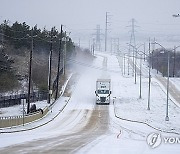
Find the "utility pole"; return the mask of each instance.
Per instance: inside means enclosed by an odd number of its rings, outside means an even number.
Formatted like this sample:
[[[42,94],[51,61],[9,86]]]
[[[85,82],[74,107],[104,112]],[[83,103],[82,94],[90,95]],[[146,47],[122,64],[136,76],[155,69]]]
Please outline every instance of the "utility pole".
[[[60,67],[60,61],[62,49],[62,36],[63,30],[62,29],[63,25],[61,25],[61,29],[59,41],[59,49],[58,62],[58,68],[57,73],[56,86],[56,92],[55,99],[59,98],[58,97],[59,83]]]
[[[108,38],[107,34],[108,28],[108,24],[110,23],[109,20],[109,15],[110,17],[109,12],[106,12],[105,25],[105,53],[107,50],[107,36]]]
[[[29,78],[28,83],[29,81],[28,86],[28,91],[27,106],[27,114],[29,114],[30,110],[30,99],[31,95],[30,97],[31,93],[31,78],[32,74],[31,76],[32,72],[32,60],[33,46],[33,27],[31,30],[31,48],[30,55],[29,59],[30,57],[29,62]]]
[[[48,105],[49,103],[50,105],[52,92],[51,87],[51,72],[52,58],[52,34],[51,32],[51,36],[50,47],[49,60],[49,66],[48,79]]]
[[[66,46],[67,48],[66,43],[67,43],[66,30],[65,32],[64,44],[63,57],[63,75],[65,75],[65,68],[66,66],[65,67],[66,63]]]
[[[151,57],[152,63],[152,70],[154,67],[154,55],[155,47],[155,43],[156,41],[154,37],[152,52],[152,59]]]

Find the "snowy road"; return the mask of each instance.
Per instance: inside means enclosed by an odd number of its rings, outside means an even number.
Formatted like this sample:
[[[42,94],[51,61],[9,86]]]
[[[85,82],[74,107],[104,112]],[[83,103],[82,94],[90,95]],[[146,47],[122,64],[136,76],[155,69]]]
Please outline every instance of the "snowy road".
[[[106,106],[96,106],[92,112],[86,125],[77,131],[78,132],[73,132],[73,130],[77,130],[75,126],[68,134],[62,134],[55,136],[57,137],[39,139],[34,141],[23,144],[12,146],[1,151],[0,150],[1,154],[10,153],[61,153],[66,153],[75,152],[81,147],[86,145],[90,142],[94,140],[99,136],[105,134],[108,129],[108,107]],[[71,116],[76,117],[80,116],[80,112],[84,112],[82,110],[76,111],[78,110],[74,110],[69,113],[69,115],[67,114],[64,120],[64,123]],[[89,111],[87,109],[83,116],[86,117]],[[57,135],[61,130],[60,128],[58,133],[57,131]],[[78,122],[82,122],[82,118],[81,120]],[[86,120],[88,119],[83,119]],[[60,125],[62,124],[61,122]]]
[[[135,108],[132,103],[143,103],[133,97],[138,93],[136,89],[137,85],[135,86],[133,82],[134,78],[132,77],[127,78],[123,77],[118,60],[115,56],[106,54],[98,53],[97,57],[92,65],[86,66],[80,66],[79,70],[80,74],[79,75],[72,92],[72,94],[69,102],[63,111],[51,122],[37,129],[29,131],[10,134],[0,134],[0,154],[17,153],[19,154],[24,153],[56,153],[60,154],[67,153],[103,153],[107,154],[111,153],[115,154],[124,153],[132,154],[136,153],[141,154],[152,153],[163,154],[172,152],[174,154],[178,154],[180,149],[178,145],[167,145],[163,144],[159,147],[155,149],[152,149],[147,145],[146,140],[148,134],[157,131],[145,124],[132,122],[120,119],[115,117],[116,112],[121,115],[122,110],[119,113],[119,103],[121,108],[124,105],[128,105],[129,110],[125,110],[126,113],[132,116],[135,114],[131,112],[131,108]],[[116,106],[111,102],[110,106],[98,105],[95,104],[95,84],[97,79],[102,77],[110,77],[112,82],[112,96],[117,98],[115,102]],[[64,99],[59,99],[54,108],[61,110],[60,105]],[[142,115],[135,115],[135,117],[142,117]],[[135,111],[139,112],[141,108]],[[162,133],[162,135],[167,135],[166,133]],[[144,82],[147,80],[145,77]]]
[[[180,100],[180,92],[176,87],[175,85],[171,83],[171,80],[169,83],[169,92],[171,96],[175,99],[175,102],[178,102],[179,107],[180,106],[180,102],[179,104]],[[157,80],[161,82],[161,84],[165,87],[167,87],[167,78],[161,77],[156,77]]]

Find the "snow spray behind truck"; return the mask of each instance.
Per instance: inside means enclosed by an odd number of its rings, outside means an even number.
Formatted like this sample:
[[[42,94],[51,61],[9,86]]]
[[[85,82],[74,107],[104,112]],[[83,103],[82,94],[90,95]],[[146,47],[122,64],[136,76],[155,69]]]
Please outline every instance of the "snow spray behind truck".
[[[111,86],[111,80],[109,79],[97,79],[96,84],[96,92],[95,90],[96,98],[96,104],[108,104],[110,103],[110,99],[111,91],[110,92],[111,88],[110,90]]]

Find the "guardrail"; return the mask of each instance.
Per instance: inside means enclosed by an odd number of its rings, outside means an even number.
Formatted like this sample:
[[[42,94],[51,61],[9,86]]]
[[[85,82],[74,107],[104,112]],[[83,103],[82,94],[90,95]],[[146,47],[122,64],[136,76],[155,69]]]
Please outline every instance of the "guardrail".
[[[34,121],[39,119],[46,115],[48,113],[49,109],[50,108],[46,107],[43,109],[43,113],[40,111],[30,114],[26,115],[22,116],[24,115],[18,116],[12,116],[4,117],[0,117],[0,128],[11,127],[19,125],[23,125]]]

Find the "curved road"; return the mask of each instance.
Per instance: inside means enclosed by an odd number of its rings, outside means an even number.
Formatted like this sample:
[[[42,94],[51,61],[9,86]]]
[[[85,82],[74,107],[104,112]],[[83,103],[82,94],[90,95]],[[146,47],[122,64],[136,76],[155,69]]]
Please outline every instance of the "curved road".
[[[114,113],[114,107],[111,100],[111,105],[95,105],[95,96],[94,91],[96,87],[95,85],[97,78],[106,77],[111,77],[112,83],[112,96],[119,96],[119,92],[118,88],[121,87],[120,83],[114,82],[117,78],[122,78],[122,73],[116,73],[120,70],[118,61],[115,56],[108,55],[100,53],[97,57],[92,66],[92,67],[81,66],[79,69],[83,73],[78,77],[78,81],[73,89],[71,99],[63,111],[56,119],[46,125],[32,131],[10,134],[0,134],[0,142],[5,142],[8,140],[12,140],[7,146],[3,146],[0,149],[0,154],[11,154],[9,153],[17,154],[48,153],[56,154],[77,153],[122,153],[155,153],[161,153],[161,150],[166,150],[168,146],[163,146],[157,151],[153,151],[148,146],[146,142],[146,138],[149,133],[154,132],[154,130],[145,125],[116,119]],[[103,66],[103,69],[94,69],[94,66],[98,66],[99,68]],[[56,104],[62,103],[60,99]],[[27,141],[23,139],[27,137]],[[23,142],[19,142],[22,138]],[[58,108],[58,105],[53,106]],[[109,68],[111,71],[107,72]]]

